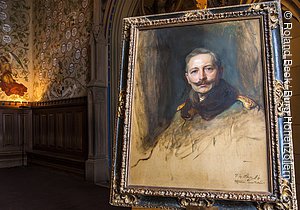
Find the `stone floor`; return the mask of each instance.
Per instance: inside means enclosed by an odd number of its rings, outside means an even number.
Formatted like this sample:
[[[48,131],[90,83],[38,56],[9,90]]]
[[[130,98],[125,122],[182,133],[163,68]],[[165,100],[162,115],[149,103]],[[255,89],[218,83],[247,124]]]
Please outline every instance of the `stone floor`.
[[[81,178],[63,173],[59,173],[55,171],[33,166],[29,167],[21,167],[0,169],[0,209],[3,210],[119,210],[127,210],[130,208],[123,208],[110,206],[109,201],[109,189],[86,182]]]

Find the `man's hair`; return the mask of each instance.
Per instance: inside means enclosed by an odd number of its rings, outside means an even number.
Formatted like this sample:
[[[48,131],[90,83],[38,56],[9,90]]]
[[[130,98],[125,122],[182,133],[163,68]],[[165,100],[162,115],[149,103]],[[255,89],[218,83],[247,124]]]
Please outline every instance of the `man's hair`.
[[[221,61],[216,53],[215,53],[210,50],[203,48],[196,48],[188,54],[185,59],[186,64],[186,68],[185,71],[188,72],[187,66],[189,61],[190,61],[191,58],[200,54],[209,54],[213,57],[213,61],[214,63],[217,67],[219,70],[222,66]]]

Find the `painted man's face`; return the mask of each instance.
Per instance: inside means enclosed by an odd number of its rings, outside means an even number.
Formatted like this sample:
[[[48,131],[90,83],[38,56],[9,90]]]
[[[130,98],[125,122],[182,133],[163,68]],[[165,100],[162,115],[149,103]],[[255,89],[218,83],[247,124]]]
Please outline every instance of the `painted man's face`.
[[[200,94],[205,94],[209,92],[213,87],[217,85],[220,79],[221,75],[221,69],[218,69],[216,65],[212,56],[213,55],[207,54],[200,54],[191,58],[189,62],[187,64],[187,71],[185,75],[189,84],[190,84],[194,91]]]

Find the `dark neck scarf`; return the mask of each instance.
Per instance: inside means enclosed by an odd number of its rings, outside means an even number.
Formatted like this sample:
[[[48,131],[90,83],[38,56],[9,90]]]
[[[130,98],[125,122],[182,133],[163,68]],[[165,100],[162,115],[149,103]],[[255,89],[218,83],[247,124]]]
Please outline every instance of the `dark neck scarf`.
[[[233,105],[236,102],[238,94],[237,90],[225,81],[226,80],[221,79],[218,85],[216,86],[206,94],[204,95],[205,99],[200,102],[198,93],[197,93],[192,89],[190,92],[189,97],[186,101],[185,106],[181,110],[181,117],[187,120],[191,120],[198,113],[203,119],[207,120],[211,120]]]

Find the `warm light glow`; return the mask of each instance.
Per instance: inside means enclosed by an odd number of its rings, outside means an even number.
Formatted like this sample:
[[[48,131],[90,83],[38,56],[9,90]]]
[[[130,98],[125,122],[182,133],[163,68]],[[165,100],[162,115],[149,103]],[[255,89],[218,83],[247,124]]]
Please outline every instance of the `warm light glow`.
[[[30,103],[29,102],[25,100],[26,99],[19,97],[18,97],[14,98],[14,100],[12,102],[13,104],[14,102],[16,106],[17,104],[22,106],[22,105]]]
[[[198,9],[206,9],[207,7],[207,0],[195,0],[197,1],[197,5],[196,5]]]
[[[49,84],[45,85],[47,84],[41,84],[40,82],[39,86],[35,86],[33,95],[32,97],[33,101],[38,102],[36,101],[41,101],[44,96],[46,93],[49,87]]]

